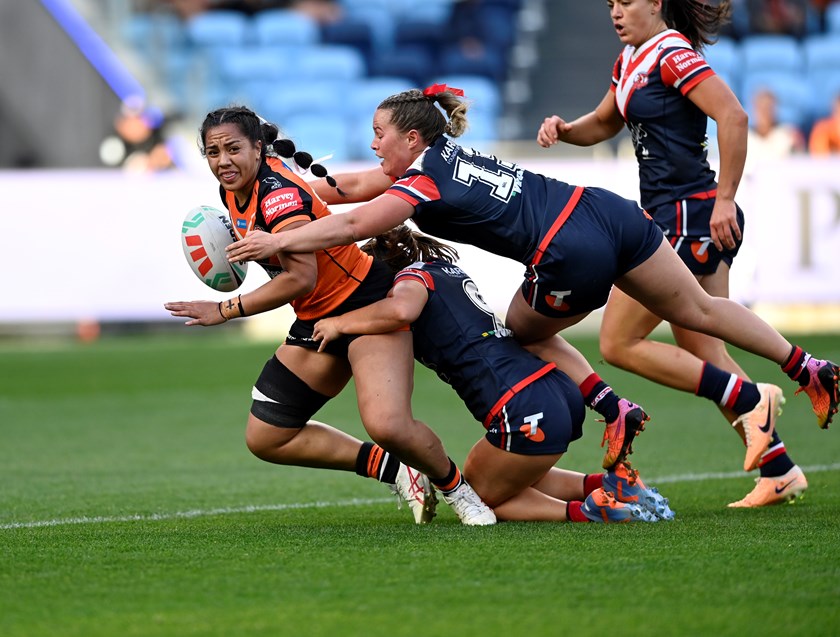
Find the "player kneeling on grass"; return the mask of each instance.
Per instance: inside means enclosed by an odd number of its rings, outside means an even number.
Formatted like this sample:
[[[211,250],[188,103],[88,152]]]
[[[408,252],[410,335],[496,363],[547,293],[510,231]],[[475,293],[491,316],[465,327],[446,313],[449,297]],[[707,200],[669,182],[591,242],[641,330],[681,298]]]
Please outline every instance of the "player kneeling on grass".
[[[643,483],[626,461],[615,464],[607,473],[583,474],[554,467],[572,441],[581,437],[585,410],[578,386],[552,363],[543,361],[520,346],[482,298],[470,277],[453,263],[458,254],[451,248],[402,225],[367,243],[363,249],[388,263],[397,275],[387,298],[340,316],[318,320],[312,336],[321,340],[322,349],[342,335],[387,333],[411,324],[415,358],[452,386],[487,432],[469,452],[464,468],[465,477],[500,520],[584,521],[605,522],[651,521],[674,518],[666,499]]]

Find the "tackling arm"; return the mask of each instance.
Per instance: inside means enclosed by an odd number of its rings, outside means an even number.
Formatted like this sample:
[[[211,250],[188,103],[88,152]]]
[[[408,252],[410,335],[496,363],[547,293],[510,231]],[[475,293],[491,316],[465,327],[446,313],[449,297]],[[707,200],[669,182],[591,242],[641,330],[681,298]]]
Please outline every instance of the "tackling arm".
[[[337,187],[330,186],[324,177],[310,183],[314,191],[326,204],[338,204],[367,202],[384,193],[394,182],[378,167],[370,170],[351,173],[344,173],[332,176],[336,180]]]
[[[419,317],[428,299],[428,292],[422,283],[408,279],[399,282],[393,287],[386,298],[364,307],[340,316],[323,319],[316,323],[313,333],[313,338],[321,341],[319,351],[323,350],[327,343],[334,340],[343,334],[381,334],[395,331],[411,323]]]
[[[228,261],[248,261],[260,259],[281,252],[312,252],[341,245],[348,245],[357,241],[376,236],[398,226],[412,216],[414,208],[411,204],[394,195],[384,194],[372,201],[345,213],[333,214],[316,220],[296,229],[274,234],[251,232],[243,239],[227,246]]]

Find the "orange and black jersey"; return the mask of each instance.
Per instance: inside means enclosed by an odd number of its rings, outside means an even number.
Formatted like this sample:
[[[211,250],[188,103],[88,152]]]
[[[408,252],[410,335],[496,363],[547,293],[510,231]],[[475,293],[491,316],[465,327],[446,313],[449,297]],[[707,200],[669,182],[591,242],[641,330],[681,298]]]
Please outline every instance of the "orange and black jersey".
[[[260,167],[252,193],[245,205],[240,208],[233,193],[220,188],[221,197],[230,214],[232,225],[238,238],[242,238],[253,229],[274,233],[296,222],[314,220],[331,214],[325,203],[315,195],[308,184],[285,166],[281,160],[269,157]],[[312,292],[290,302],[298,318],[305,320],[314,320],[324,316],[337,307],[351,295],[370,270],[372,258],[360,250],[356,244],[315,251],[318,271],[316,285]],[[283,272],[278,258],[273,257],[259,263],[272,278]]]

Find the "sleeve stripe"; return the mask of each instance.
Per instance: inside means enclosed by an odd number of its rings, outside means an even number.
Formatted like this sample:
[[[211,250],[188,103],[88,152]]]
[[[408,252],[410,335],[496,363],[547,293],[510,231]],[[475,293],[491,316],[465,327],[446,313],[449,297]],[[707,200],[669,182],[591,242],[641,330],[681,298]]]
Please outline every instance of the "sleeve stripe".
[[[435,289],[433,277],[427,272],[421,270],[411,269],[404,269],[397,274],[394,281],[394,284],[404,280],[408,280],[417,281],[423,284],[428,289],[433,291]]]

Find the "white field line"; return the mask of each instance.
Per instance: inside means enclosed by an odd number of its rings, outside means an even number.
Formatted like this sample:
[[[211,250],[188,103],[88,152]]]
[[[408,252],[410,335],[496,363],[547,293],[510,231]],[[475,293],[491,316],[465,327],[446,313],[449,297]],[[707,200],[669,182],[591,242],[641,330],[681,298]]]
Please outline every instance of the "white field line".
[[[37,521],[4,523],[0,525],[0,530],[23,529],[84,524],[101,524],[140,521],[159,521],[177,519],[184,519],[222,515],[274,511],[280,511],[335,507],[356,506],[394,502],[394,498],[377,498],[373,499],[354,499],[330,502],[319,502],[264,505],[252,505],[207,509],[199,509],[168,513],[126,515],[122,516],[88,516]],[[710,480],[735,479],[746,477],[744,472],[719,472],[715,473],[684,474],[654,478],[645,478],[646,482],[652,485],[668,483],[696,482]],[[826,465],[803,466],[802,469],[806,474],[840,470],[840,462]]]

